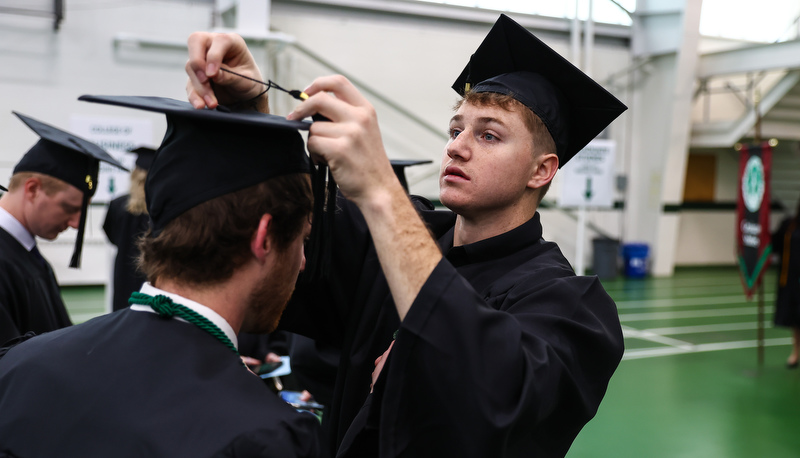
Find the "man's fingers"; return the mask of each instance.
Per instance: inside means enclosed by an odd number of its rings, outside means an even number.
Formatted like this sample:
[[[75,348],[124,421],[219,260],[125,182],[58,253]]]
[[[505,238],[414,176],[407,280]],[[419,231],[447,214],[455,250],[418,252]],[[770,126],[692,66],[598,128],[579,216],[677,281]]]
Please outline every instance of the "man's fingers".
[[[213,34],[206,32],[194,32],[189,37],[187,41],[189,58],[187,65],[187,73],[193,74],[202,71],[204,74],[207,67],[207,55],[214,37]]]
[[[205,108],[206,104],[202,97],[198,94],[193,85],[193,83],[190,78],[187,82],[186,92],[188,100],[194,108],[199,109]]]
[[[369,103],[363,96],[347,78],[341,75],[332,75],[315,79],[309,87],[305,91],[310,97],[320,92],[328,92],[332,93],[339,99],[346,102],[351,105],[358,106],[363,106]]]
[[[257,359],[251,357],[245,356],[241,356],[241,358],[244,364],[252,366],[256,366],[260,364],[261,362]]]
[[[191,34],[188,40],[189,59],[186,64],[185,68],[189,81],[187,88],[187,95],[191,104],[196,108],[202,108],[206,106],[213,108],[217,106],[217,100],[215,96],[208,77],[206,73],[207,61],[207,54],[213,39],[213,35],[205,32],[196,32]]]
[[[324,92],[318,92],[311,96],[305,101],[297,106],[287,117],[287,119],[294,120],[301,120],[312,116],[318,114],[334,122],[343,122],[354,113],[354,107],[349,103],[331,94]]]

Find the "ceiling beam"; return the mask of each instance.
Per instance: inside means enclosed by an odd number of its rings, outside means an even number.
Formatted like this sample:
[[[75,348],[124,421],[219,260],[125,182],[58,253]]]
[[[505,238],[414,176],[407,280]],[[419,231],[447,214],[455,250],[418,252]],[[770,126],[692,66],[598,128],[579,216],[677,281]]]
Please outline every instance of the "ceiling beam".
[[[773,70],[794,69],[800,69],[800,40],[793,40],[784,42],[753,46],[724,51],[705,54],[700,56],[697,77],[701,79],[730,74],[741,74]]]

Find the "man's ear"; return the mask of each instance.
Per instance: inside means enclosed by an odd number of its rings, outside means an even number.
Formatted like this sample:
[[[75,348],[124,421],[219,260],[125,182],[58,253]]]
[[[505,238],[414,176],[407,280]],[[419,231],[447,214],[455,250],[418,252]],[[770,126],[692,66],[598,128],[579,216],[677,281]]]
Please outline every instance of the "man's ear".
[[[32,200],[38,193],[43,191],[42,183],[41,178],[36,176],[28,177],[23,184],[23,189],[25,196],[25,200]]]
[[[265,214],[260,218],[258,226],[251,240],[251,250],[253,254],[259,262],[263,262],[271,251],[272,247],[272,242],[269,230],[272,217],[270,214]]]
[[[537,165],[527,185],[529,188],[536,189],[540,188],[551,182],[557,172],[559,165],[558,155],[550,153],[539,156],[536,160]]]

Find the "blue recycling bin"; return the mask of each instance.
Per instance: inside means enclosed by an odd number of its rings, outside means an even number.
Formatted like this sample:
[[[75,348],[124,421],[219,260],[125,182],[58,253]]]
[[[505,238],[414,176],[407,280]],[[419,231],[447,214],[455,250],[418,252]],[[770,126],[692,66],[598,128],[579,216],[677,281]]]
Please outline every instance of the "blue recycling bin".
[[[648,244],[638,243],[623,244],[623,254],[625,275],[630,278],[644,278],[647,273],[647,268],[649,252],[649,248]]]

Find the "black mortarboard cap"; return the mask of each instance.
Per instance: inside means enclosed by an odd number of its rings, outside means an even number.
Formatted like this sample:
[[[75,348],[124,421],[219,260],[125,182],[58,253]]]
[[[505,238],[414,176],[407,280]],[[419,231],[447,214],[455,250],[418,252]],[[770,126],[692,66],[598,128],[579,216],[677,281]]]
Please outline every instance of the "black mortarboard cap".
[[[12,112],[41,138],[22,158],[14,169],[13,173],[26,172],[36,172],[57,178],[79,189],[83,194],[81,214],[74,252],[69,267],[79,267],[85,228],[86,215],[89,201],[96,191],[98,181],[99,161],[104,161],[125,170],[128,170],[98,145],[75,135],[16,112]]]
[[[501,15],[452,87],[462,96],[469,90],[480,92],[494,92],[509,95],[531,109],[544,123],[556,144],[559,166],[562,166],[601,132],[628,107],[575,66],[506,15]]]
[[[79,100],[164,113],[167,118],[167,131],[150,168],[146,182],[146,200],[155,235],[159,233],[174,218],[199,204],[220,196],[255,185],[276,176],[292,173],[310,173],[310,163],[299,129],[307,129],[309,124],[301,121],[289,121],[282,117],[255,112],[235,113],[207,109],[199,110],[187,102],[157,97],[123,96],[97,96],[83,95]]]
[[[155,155],[145,183],[146,203],[151,220],[152,232],[156,236],[174,218],[197,205],[220,196],[252,186],[274,177],[294,173],[313,173],[311,161],[306,153],[305,144],[298,130],[308,130],[310,122],[288,120],[283,117],[253,111],[235,112],[225,109],[196,109],[188,102],[158,97],[124,96],[97,96],[83,95],[79,100],[165,113],[168,125],[165,136]],[[318,243],[316,252],[310,248],[308,267],[313,270],[321,260],[323,250]]]
[[[404,189],[408,192],[409,188],[405,174],[406,167],[424,164],[432,163],[431,160],[395,159],[389,161],[397,177]]]
[[[135,162],[135,167],[145,170],[149,170],[156,152],[154,148],[143,146],[141,146],[134,149],[129,150],[129,152],[134,153],[138,156]]]

